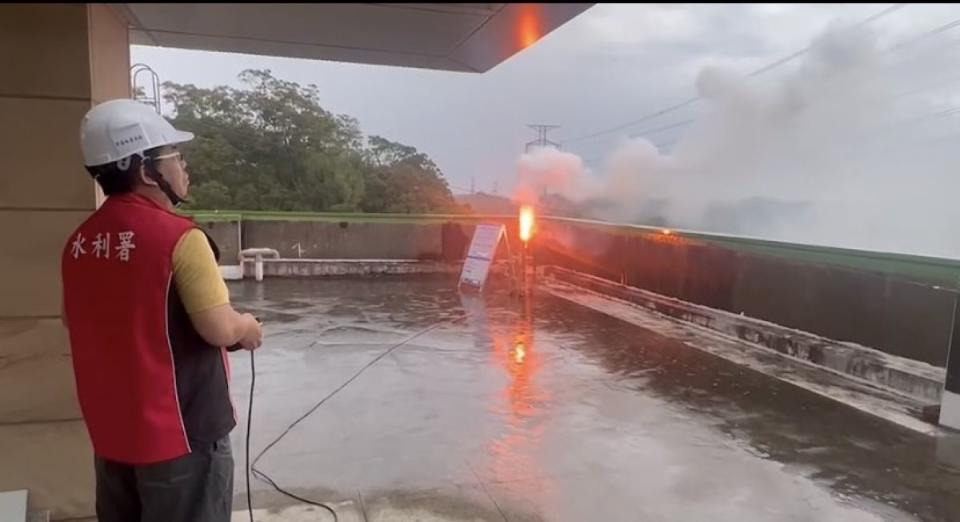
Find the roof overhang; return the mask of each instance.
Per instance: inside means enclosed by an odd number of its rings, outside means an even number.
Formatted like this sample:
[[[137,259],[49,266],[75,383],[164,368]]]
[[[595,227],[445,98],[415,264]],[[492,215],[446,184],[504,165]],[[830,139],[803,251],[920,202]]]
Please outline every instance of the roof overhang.
[[[131,24],[131,40],[134,44],[288,57],[483,73],[522,50],[593,5],[581,4],[172,4],[121,4],[120,10]]]

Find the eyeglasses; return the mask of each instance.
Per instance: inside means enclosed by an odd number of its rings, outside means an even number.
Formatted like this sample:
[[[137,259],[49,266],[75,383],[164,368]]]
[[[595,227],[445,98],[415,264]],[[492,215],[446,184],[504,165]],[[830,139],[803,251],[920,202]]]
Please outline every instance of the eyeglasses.
[[[186,163],[180,151],[175,152],[162,155],[156,156],[152,158],[154,161],[158,161],[166,159],[171,159],[175,158],[179,161],[181,165],[185,165]]]

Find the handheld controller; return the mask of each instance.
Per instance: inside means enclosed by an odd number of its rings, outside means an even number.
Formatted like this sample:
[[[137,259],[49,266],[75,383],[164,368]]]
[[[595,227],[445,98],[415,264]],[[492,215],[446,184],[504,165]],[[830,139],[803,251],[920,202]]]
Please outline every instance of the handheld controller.
[[[228,352],[233,352],[238,351],[243,349],[241,345],[238,343],[233,345],[226,348]],[[256,317],[257,322],[261,324],[262,324],[262,320],[258,317]]]

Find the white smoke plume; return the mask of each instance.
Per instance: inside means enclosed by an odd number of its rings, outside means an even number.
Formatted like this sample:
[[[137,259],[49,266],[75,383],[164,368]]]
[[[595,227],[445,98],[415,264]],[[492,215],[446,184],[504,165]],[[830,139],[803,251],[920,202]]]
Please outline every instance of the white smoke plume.
[[[525,204],[536,204],[544,194],[558,194],[572,200],[580,200],[594,192],[596,188],[587,175],[583,162],[579,156],[549,148],[536,148],[520,157],[518,164],[518,178],[513,200]]]
[[[830,28],[814,41],[795,69],[750,79],[722,69],[706,68],[696,80],[703,111],[667,155],[644,138],[624,141],[607,159],[596,187],[576,179],[584,176],[582,167],[565,185],[585,187],[574,191],[602,202],[593,207],[598,218],[809,243],[960,258],[960,135],[960,93],[960,45],[939,35],[897,47],[864,29]]]

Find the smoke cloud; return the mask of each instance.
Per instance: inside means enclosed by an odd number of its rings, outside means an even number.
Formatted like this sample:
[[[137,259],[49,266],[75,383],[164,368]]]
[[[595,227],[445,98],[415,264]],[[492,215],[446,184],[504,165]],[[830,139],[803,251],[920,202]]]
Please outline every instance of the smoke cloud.
[[[812,42],[807,53],[789,67],[750,79],[724,69],[705,68],[696,79],[700,112],[668,154],[643,137],[621,141],[597,172],[588,172],[573,154],[541,150],[520,159],[521,186],[524,192],[547,186],[582,203],[596,218],[818,244],[960,258],[960,206],[955,203],[960,193],[960,104],[957,42],[938,35],[896,46],[865,29],[831,27]],[[654,121],[654,126],[673,123],[666,117]]]
[[[577,155],[548,148],[536,148],[521,156],[518,162],[518,173],[517,184],[514,194],[514,200],[524,204],[536,204],[544,194],[558,194],[572,200],[581,200],[599,190],[598,186],[588,175],[581,158]]]

